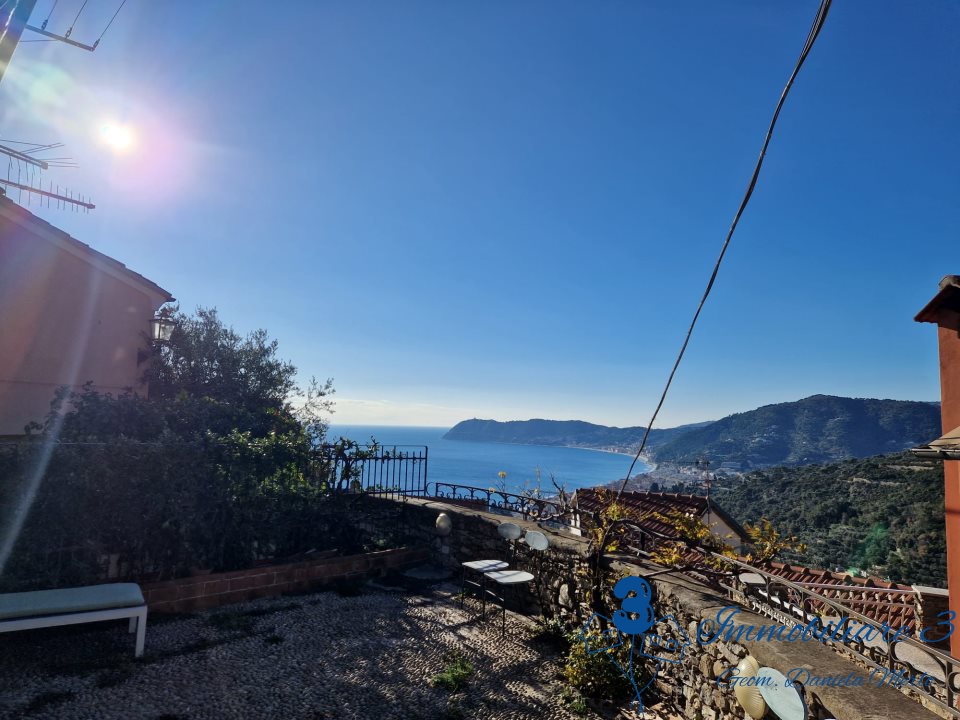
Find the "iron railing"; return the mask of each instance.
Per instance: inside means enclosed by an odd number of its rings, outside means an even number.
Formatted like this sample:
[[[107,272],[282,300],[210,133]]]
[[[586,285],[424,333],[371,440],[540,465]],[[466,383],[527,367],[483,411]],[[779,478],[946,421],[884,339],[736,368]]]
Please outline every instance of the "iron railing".
[[[560,497],[550,497],[510,493],[496,488],[481,488],[451,483],[439,482],[434,484],[432,496],[441,499],[474,505],[488,511],[509,514],[527,520],[533,520],[564,525],[578,524],[579,514],[575,508],[570,507],[567,501]]]
[[[894,676],[903,671],[908,679],[927,675],[931,681],[916,684],[905,681],[899,689],[911,689],[951,717],[960,719],[960,710],[956,706],[960,691],[960,660],[928,644],[907,636],[899,636],[894,627],[893,639],[879,631],[881,624],[849,606],[865,604],[860,599],[852,598],[845,603],[816,592],[812,589],[743,562],[713,553],[709,553],[715,557],[761,577],[763,584],[741,581],[732,586],[722,585],[733,600],[742,595],[753,610],[785,624],[801,620],[805,623],[816,620],[823,630],[834,620],[824,611],[829,607],[840,621],[830,636],[829,644],[850,653],[874,669],[888,671]],[[877,636],[865,641],[857,633],[847,632],[853,622],[879,630]],[[864,593],[880,593],[886,589],[833,585],[832,589]],[[901,591],[890,591],[891,600],[904,595]]]
[[[423,496],[427,495],[428,446],[403,446],[363,445],[344,448],[333,445],[325,445],[318,449],[318,456],[330,490],[334,492],[359,492],[386,495],[409,496]]]

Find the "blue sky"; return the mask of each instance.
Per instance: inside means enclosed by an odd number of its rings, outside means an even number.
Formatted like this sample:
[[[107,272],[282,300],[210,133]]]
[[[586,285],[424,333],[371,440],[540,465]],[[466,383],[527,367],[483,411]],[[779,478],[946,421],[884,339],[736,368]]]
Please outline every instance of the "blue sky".
[[[185,307],[214,306],[240,331],[265,326],[304,375],[335,378],[339,423],[448,425],[467,417],[584,419],[617,426],[647,422],[751,171],[770,115],[807,34],[817,2],[437,2],[128,3],[95,54],[51,43],[22,44],[0,88],[0,135],[7,139],[65,142],[82,167],[45,176],[91,195],[99,208],[88,216],[44,209],[37,213],[169,289]],[[668,427],[818,393],[930,400],[938,397],[935,331],[911,321],[944,274],[960,272],[960,80],[960,5],[950,0],[917,3],[860,1],[838,2],[785,107],[762,176],[658,424]],[[72,36],[84,42],[95,38],[116,4],[97,0],[87,6]],[[125,123],[136,136],[128,152],[114,152],[97,138],[103,123]],[[62,33],[80,5],[58,5],[48,28]],[[53,3],[40,0],[32,20],[40,23]]]

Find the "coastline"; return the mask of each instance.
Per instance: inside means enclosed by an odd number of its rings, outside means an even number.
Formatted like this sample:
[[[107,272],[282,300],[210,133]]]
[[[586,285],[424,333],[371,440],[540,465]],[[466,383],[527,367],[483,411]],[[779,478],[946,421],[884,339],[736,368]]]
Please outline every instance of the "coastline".
[[[448,438],[444,435],[440,439],[458,442],[478,442],[502,445],[522,446],[527,447],[564,448],[591,451],[617,455],[632,458],[635,456],[635,452],[617,449],[601,448],[580,445],[556,444],[546,444],[522,442],[513,442],[489,440],[476,440],[460,438]],[[640,456],[639,460],[646,466],[646,470],[642,473],[636,474],[642,474],[656,470],[658,465],[645,453]]]

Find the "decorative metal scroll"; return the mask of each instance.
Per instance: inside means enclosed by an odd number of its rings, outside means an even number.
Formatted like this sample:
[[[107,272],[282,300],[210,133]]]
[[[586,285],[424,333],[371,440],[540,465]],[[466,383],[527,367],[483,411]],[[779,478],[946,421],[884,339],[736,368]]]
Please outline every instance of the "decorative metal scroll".
[[[570,507],[557,498],[535,497],[504,492],[493,488],[481,488],[451,483],[435,483],[433,496],[454,502],[473,505],[488,511],[518,516],[526,520],[541,521],[561,525],[574,525],[579,516],[576,509]]]

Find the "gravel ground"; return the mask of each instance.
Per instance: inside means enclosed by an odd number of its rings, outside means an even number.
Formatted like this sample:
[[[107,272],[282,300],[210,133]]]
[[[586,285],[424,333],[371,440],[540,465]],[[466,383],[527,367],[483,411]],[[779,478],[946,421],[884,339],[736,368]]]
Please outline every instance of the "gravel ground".
[[[133,659],[133,638],[121,622],[22,632],[0,636],[0,718],[112,719],[303,718],[411,720],[471,718],[509,719],[574,718],[562,701],[558,659],[549,649],[529,640],[530,620],[508,614],[507,633],[501,637],[499,620],[480,622],[470,605],[463,611],[452,601],[449,587],[415,592],[366,587],[353,597],[330,592],[262,600],[189,616],[153,616],[148,623],[146,654],[140,662]],[[464,689],[454,693],[432,685],[429,679],[446,668],[458,653],[476,668]],[[648,710],[647,720],[659,717]]]

